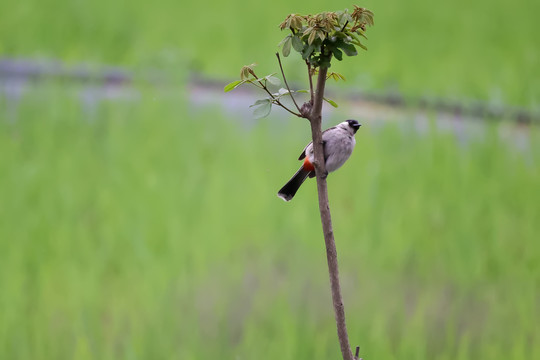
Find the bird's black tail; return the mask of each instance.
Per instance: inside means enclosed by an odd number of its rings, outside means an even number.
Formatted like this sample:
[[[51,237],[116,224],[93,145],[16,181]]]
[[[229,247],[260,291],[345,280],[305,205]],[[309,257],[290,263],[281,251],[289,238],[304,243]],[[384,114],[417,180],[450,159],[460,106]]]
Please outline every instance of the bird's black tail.
[[[298,171],[295,174],[279,191],[277,195],[285,201],[290,201],[294,196],[299,188],[312,171],[305,170],[303,166],[302,165]]]

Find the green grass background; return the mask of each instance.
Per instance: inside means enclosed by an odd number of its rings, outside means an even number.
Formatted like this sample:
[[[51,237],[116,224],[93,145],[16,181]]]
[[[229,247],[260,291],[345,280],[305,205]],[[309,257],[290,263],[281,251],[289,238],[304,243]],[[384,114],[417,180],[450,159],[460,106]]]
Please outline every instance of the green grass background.
[[[125,0],[110,1],[21,0],[0,2],[0,55],[31,57],[57,58],[74,63],[87,62],[95,64],[103,63],[162,68],[167,64],[175,71],[186,68],[228,80],[238,77],[240,66],[255,62],[259,63],[261,73],[276,72],[278,68],[274,55],[278,43],[287,34],[279,31],[278,24],[290,13],[313,13],[330,10],[352,9],[354,2],[339,0],[329,3],[321,0],[305,1],[276,0],[272,1],[231,0],[227,1],[159,0],[155,1]],[[540,103],[540,41],[537,35],[537,15],[540,11],[540,2],[531,0],[503,1],[499,0],[453,1],[398,0],[380,1],[366,0],[356,4],[374,10],[376,26],[368,30],[368,52],[362,52],[358,58],[334,66],[333,70],[341,72],[348,78],[347,85],[353,89],[384,90],[401,90],[407,97],[440,96],[465,101],[473,99],[487,100],[496,105],[502,104],[523,106],[536,111]],[[305,69],[299,61],[286,61],[291,79],[304,80]]]
[[[263,120],[248,126],[224,117],[219,108],[188,109],[182,92],[172,96],[144,89],[138,102],[103,102],[92,116],[82,112],[78,98],[55,86],[44,89],[36,88],[21,101],[18,121],[0,118],[0,351],[5,359],[339,359],[314,182],[307,182],[290,204],[277,199],[276,191],[298,166],[296,158],[309,127],[301,121]],[[416,133],[412,122],[379,124],[366,122],[357,135],[358,145],[348,163],[328,180],[351,343],[361,347],[364,359],[532,359],[540,356],[538,314],[540,203],[540,134],[535,127],[525,136],[529,144],[521,150],[512,143],[500,139],[504,124],[487,125],[479,138],[462,141],[452,133],[438,130],[434,120],[425,134]],[[344,115],[336,113],[327,121],[334,124]]]

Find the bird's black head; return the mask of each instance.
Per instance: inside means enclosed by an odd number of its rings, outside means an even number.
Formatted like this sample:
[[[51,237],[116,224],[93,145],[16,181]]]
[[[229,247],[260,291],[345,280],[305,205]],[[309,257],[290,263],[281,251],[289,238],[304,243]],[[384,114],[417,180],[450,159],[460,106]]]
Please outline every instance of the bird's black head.
[[[360,127],[362,125],[358,123],[359,122],[355,120],[347,120],[348,123],[351,128],[353,128],[355,134]]]

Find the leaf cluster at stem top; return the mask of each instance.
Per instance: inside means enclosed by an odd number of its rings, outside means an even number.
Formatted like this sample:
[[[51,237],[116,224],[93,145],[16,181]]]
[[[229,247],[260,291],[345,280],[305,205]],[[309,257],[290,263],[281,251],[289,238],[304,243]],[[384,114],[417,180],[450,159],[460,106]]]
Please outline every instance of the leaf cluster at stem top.
[[[367,27],[373,25],[373,12],[355,5],[352,13],[347,10],[332,12],[323,12],[313,15],[289,14],[280,25],[281,30],[289,29],[290,33],[280,42],[283,54],[286,58],[293,49],[300,54],[306,63],[309,77],[309,90],[291,90],[286,79],[279,53],[276,54],[286,88],[280,87],[276,93],[274,88],[280,86],[281,81],[272,74],[259,78],[254,71],[255,64],[243,66],[240,72],[240,79],[225,85],[224,91],[229,92],[245,84],[254,86],[266,92],[267,97],[256,101],[252,106],[255,118],[266,117],[270,112],[274,104],[281,107],[293,115],[309,119],[311,109],[317,94],[323,94],[319,90],[319,79],[317,85],[317,91],[314,91],[312,77],[317,73],[326,73],[326,79],[345,80],[343,75],[334,72],[318,71],[330,68],[332,56],[341,61],[344,53],[348,56],[354,56],[358,54],[357,47],[368,50],[361,42],[360,37],[366,38],[365,33]],[[293,94],[310,93],[310,101],[299,106]],[[335,102],[322,96],[322,98],[334,107],[338,106]],[[291,100],[296,108],[289,107],[284,100]]]
[[[358,54],[357,47],[368,50],[361,42],[360,37],[367,38],[365,34],[366,28],[374,24],[373,13],[369,10],[355,5],[352,13],[347,10],[332,12],[323,12],[313,15],[290,14],[280,25],[281,30],[289,29],[291,33],[286,36],[280,44],[284,56],[288,56],[292,48],[303,56],[301,57],[315,68],[320,67],[330,67],[330,60],[332,56],[341,61],[344,53],[348,56],[354,56]]]

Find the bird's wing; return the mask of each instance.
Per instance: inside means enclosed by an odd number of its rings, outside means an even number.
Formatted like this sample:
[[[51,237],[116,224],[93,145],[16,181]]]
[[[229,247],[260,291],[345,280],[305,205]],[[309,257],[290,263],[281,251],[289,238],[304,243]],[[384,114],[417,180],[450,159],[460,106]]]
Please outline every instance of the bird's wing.
[[[305,147],[300,155],[298,160],[303,160],[306,156],[306,151],[308,147],[313,143],[311,142],[307,144],[306,147]]]
[[[325,139],[325,134],[327,135],[328,132],[336,129],[337,127],[335,126],[330,128],[329,128],[324,131],[323,130],[322,136],[324,142]]]
[[[306,151],[308,147],[313,143],[311,141],[304,149],[300,155],[298,160],[303,160],[306,156]],[[328,158],[328,157],[326,153],[326,140],[323,140],[323,146],[325,157],[325,162]]]
[[[308,147],[313,143],[311,142],[307,144],[300,155],[298,160],[303,160],[306,156],[306,151]],[[325,133],[326,133],[330,130],[337,128],[335,126],[330,128],[329,128],[322,132],[323,140],[323,146],[325,146],[326,142],[326,141],[324,138]],[[327,157],[325,157],[325,162],[327,159]],[[325,153],[326,155],[326,150]]]

